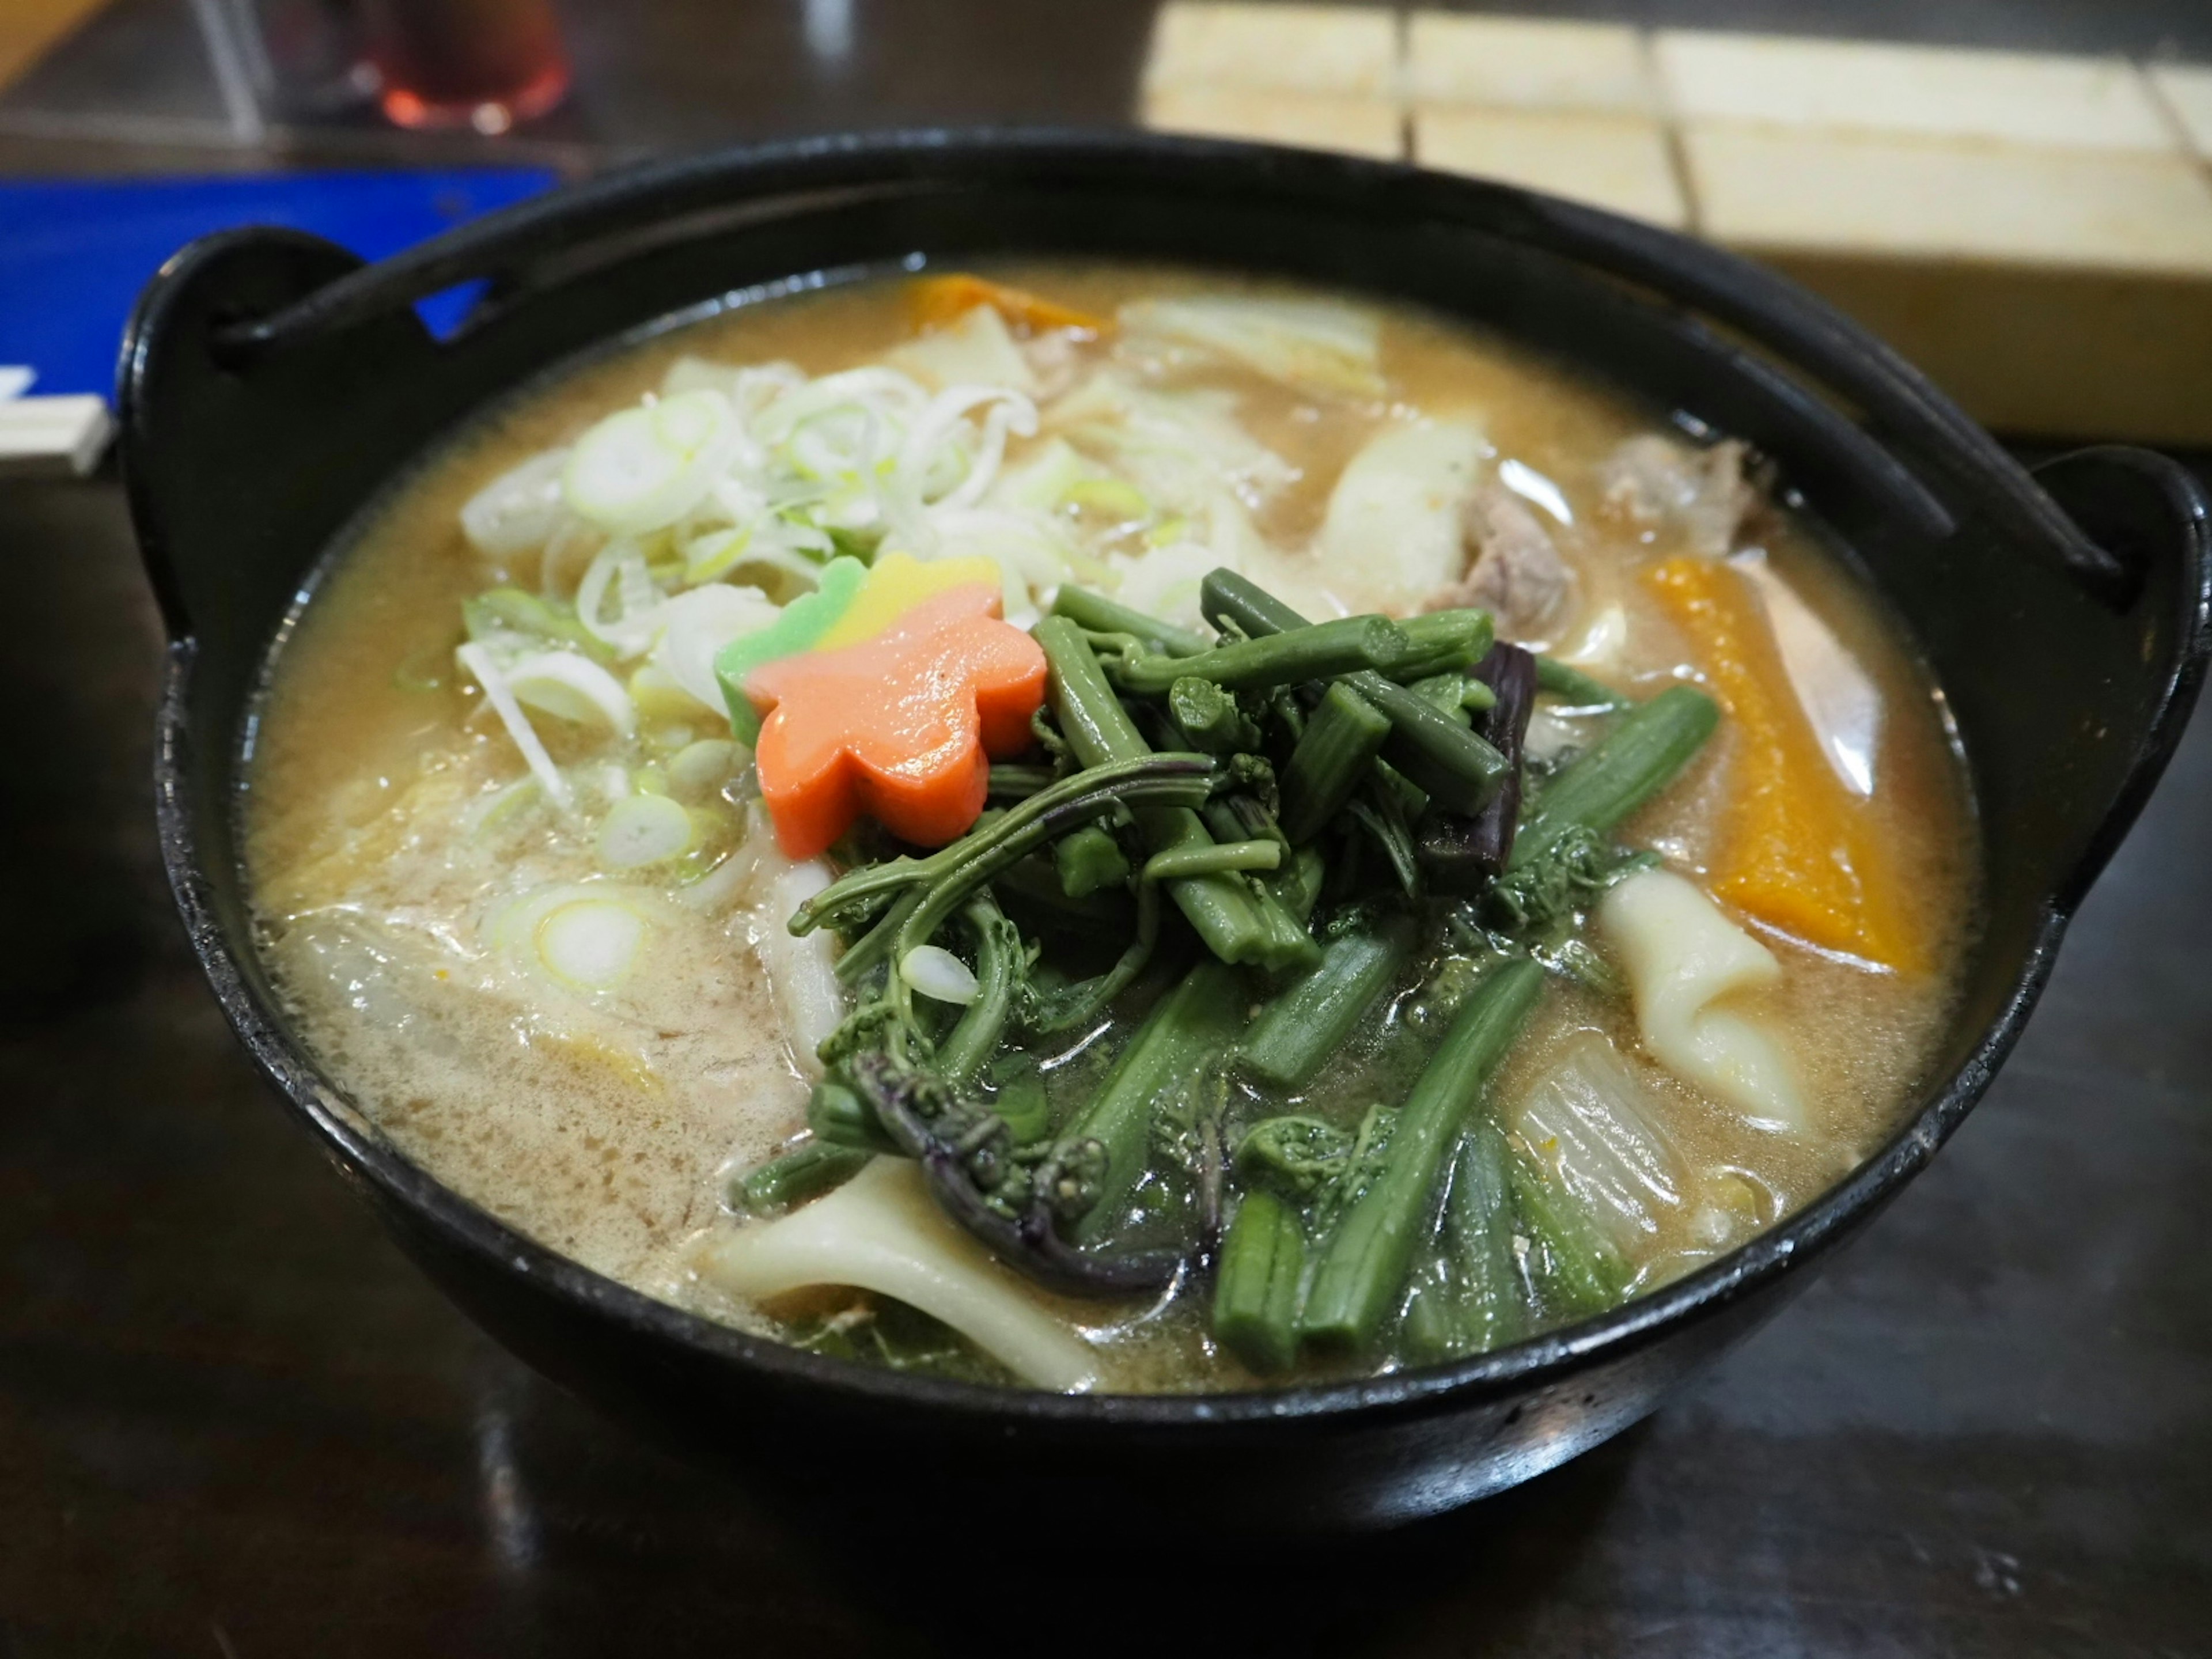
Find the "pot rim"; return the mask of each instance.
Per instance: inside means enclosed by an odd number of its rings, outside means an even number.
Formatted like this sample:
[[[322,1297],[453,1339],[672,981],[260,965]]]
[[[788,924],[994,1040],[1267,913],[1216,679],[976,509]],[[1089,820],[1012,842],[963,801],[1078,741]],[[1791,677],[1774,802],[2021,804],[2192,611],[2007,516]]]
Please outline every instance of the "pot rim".
[[[544,1246],[439,1181],[394,1148],[321,1073],[240,967],[250,940],[233,941],[220,922],[193,830],[189,702],[198,646],[188,635],[170,641],[163,674],[155,750],[156,815],[164,866],[196,957],[240,1041],[291,1107],[330,1144],[345,1168],[440,1234],[506,1272],[540,1282],[562,1300],[653,1340],[856,1401],[1012,1426],[1127,1426],[1188,1431],[1425,1414],[1554,1385],[1754,1293],[1839,1241],[1921,1169],[1966,1116],[2018,1037],[2044,985],[2086,875],[2046,897],[2025,958],[1999,1010],[1960,1066],[1852,1172],[1795,1213],[1695,1272],[1589,1321],[1462,1361],[1350,1381],[1224,1393],[1062,1395],[915,1376],[830,1358],[733,1328],[629,1288]],[[1733,254],[1598,210],[1482,181],[1447,179],[1404,164],[1237,143],[1054,129],[994,128],[808,138],[648,164],[522,203],[348,276],[242,332],[247,348],[341,323],[369,304],[395,304],[459,281],[486,249],[542,238],[574,221],[714,179],[742,193],[749,173],[774,186],[812,168],[838,176],[879,164],[891,179],[947,174],[988,181],[990,164],[1023,156],[1256,169],[1277,184],[1316,185],[1320,210],[1349,185],[1469,191],[1516,198],[1547,221],[1668,258],[1717,284],[1819,326],[1824,353],[1854,361],[1949,435],[2033,522],[2060,525],[2102,559],[2058,506],[2007,453],[1885,344],[1783,278]],[[2089,876],[2116,842],[2179,741],[2203,666],[2206,572],[2199,568],[2192,618],[2130,771],[2084,860]],[[190,264],[189,252],[167,264],[135,313],[123,350],[126,442],[134,374],[161,322],[163,289]]]

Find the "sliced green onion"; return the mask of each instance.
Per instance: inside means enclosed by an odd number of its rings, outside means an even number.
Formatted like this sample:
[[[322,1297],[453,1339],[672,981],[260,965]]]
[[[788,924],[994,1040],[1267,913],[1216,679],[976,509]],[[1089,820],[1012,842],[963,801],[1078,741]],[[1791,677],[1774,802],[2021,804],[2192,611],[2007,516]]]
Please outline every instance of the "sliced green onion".
[[[619,801],[603,821],[595,839],[595,854],[602,866],[611,870],[626,871],[673,860],[690,849],[696,836],[692,817],[682,805],[664,794],[638,793]]]
[[[705,795],[720,787],[736,771],[738,749],[735,743],[725,738],[708,738],[693,742],[678,750],[667,762],[666,775],[672,790],[692,795]]]
[[[721,392],[702,389],[668,398],[648,406],[627,410],[602,420],[586,433],[571,452],[562,476],[563,492],[571,508],[611,536],[637,536],[664,527],[682,517],[707,494],[741,436],[734,411]]]
[[[535,943],[541,961],[557,978],[580,988],[597,992],[610,988],[629,975],[645,937],[647,921],[638,910],[617,900],[582,899],[559,907],[547,915],[536,928]]]
[[[632,700],[619,681],[599,665],[569,651],[547,651],[518,659],[505,671],[507,686],[518,702],[581,725],[602,721],[624,739],[635,735],[637,714]]]

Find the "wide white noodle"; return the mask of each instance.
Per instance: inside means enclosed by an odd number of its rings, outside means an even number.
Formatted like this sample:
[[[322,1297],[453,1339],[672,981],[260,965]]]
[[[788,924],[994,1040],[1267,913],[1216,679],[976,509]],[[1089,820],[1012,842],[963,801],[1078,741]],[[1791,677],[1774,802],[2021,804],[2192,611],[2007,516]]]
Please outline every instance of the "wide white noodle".
[[[754,945],[781,1014],[786,1038],[794,1064],[805,1076],[818,1077],[823,1070],[817,1052],[821,1042],[835,1031],[845,1014],[844,993],[835,972],[835,945],[828,929],[818,928],[803,937],[793,936],[786,923],[800,905],[825,889],[833,878],[828,866],[818,860],[793,864],[770,852],[763,860],[771,872],[752,928]]]
[[[1771,951],[1736,925],[1696,885],[1669,871],[1652,869],[1637,872],[1611,888],[1595,913],[1601,935],[1621,963],[1629,980],[1643,1042],[1664,1067],[1739,1111],[1757,1127],[1784,1131],[1801,1131],[1808,1126],[1804,1094],[1791,1060],[1765,1023],[1728,1004],[1734,994],[1778,981],[1782,969]]]
[[[1086,1392],[1100,1381],[1095,1353],[1030,1286],[944,1215],[927,1189],[920,1168],[909,1159],[878,1157],[839,1189],[782,1218],[713,1237],[696,1257],[701,1275],[726,1291],[751,1299],[772,1297],[813,1285],[852,1286],[895,1298],[943,1321],[1033,1386],[1063,1392]]]

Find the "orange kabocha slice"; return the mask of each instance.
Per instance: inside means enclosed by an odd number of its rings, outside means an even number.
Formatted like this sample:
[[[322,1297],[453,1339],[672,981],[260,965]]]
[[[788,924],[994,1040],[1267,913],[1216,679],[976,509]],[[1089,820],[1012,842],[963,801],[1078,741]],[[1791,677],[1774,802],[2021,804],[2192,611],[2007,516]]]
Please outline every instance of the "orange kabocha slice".
[[[1831,768],[1790,683],[1758,593],[1743,574],[1723,563],[1680,556],[1646,572],[1644,580],[1695,646],[1708,682],[1735,729],[1732,785],[1711,884],[1712,892],[1752,915],[1811,944],[1894,969],[1924,968],[1924,951],[1904,897],[1893,857],[1869,805],[1853,797]]]
[[[777,659],[754,671],[744,689],[765,717],[755,755],[762,790],[781,850],[794,860],[812,857],[832,845],[862,813],[873,817],[902,840],[922,846],[945,845],[971,828],[985,804],[989,757],[1018,754],[1031,744],[1030,720],[1042,701],[1046,675],[1044,655],[1030,635],[999,619],[1000,592],[973,584],[946,591],[918,605],[884,634],[846,647]]]

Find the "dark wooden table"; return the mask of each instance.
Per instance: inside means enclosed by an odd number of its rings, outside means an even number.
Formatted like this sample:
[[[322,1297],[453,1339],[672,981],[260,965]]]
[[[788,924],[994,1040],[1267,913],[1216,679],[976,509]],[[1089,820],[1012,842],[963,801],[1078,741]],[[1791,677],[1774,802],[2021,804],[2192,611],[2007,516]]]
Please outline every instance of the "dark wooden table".
[[[249,1073],[186,955],[155,866],[147,780],[157,632],[116,486],[0,486],[0,568],[9,603],[0,660],[0,1656],[795,1653],[1245,1648],[1292,1653],[2024,1656],[2212,1654],[2212,726],[2200,722],[2158,799],[2085,909],[2034,1025],[1986,1102],[1929,1172],[1781,1319],[1646,1425],[1575,1465],[1463,1515],[1378,1540],[1253,1561],[1157,1560],[1144,1577],[1205,1601],[1171,1615],[1091,1571],[1078,1516],[1063,1574],[1005,1582],[990,1539],[917,1538],[911,1559],[856,1559],[638,1444],[553,1390],[483,1339],[404,1264]],[[1126,106],[1148,9],[1139,4],[857,1],[842,70],[810,47],[801,5],[577,12],[583,93],[530,148],[580,167],[635,150],[803,125],[977,112],[1115,119]],[[195,60],[185,0],[126,0],[0,103],[0,170],[206,166],[425,154],[345,124],[237,143]],[[2152,47],[2212,25],[2202,8],[2041,6],[2006,15],[2019,44]],[[1868,32],[1973,39],[1986,7],[1855,7]],[[1583,7],[1614,15],[1808,26],[1812,6]]]

